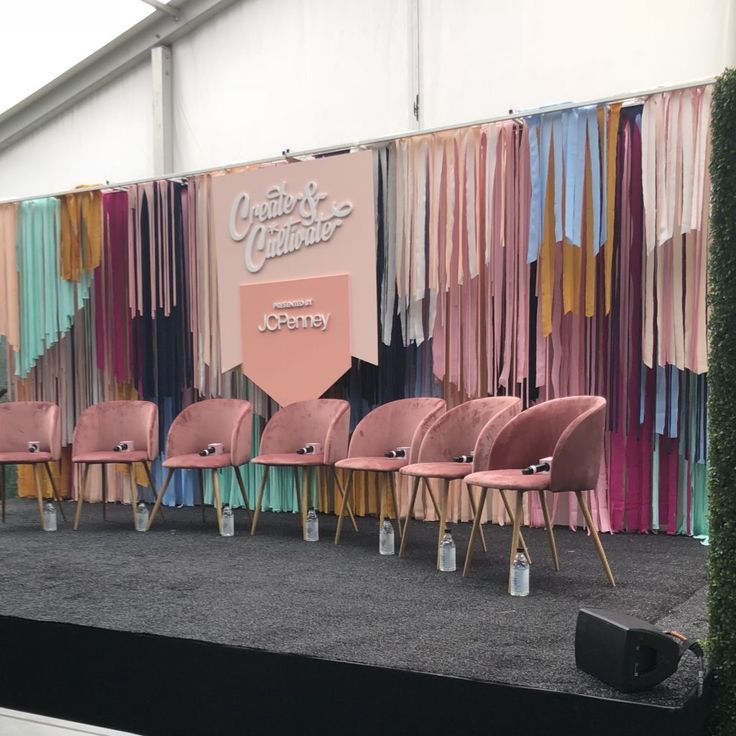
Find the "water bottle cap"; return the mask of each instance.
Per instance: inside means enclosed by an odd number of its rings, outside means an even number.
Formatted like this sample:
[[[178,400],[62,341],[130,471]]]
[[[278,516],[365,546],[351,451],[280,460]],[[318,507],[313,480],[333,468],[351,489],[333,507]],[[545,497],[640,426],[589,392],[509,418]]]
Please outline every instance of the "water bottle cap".
[[[525,554],[524,549],[522,546],[518,546],[516,552],[519,553]]]
[[[315,511],[315,508],[313,507],[308,507],[308,511]]]

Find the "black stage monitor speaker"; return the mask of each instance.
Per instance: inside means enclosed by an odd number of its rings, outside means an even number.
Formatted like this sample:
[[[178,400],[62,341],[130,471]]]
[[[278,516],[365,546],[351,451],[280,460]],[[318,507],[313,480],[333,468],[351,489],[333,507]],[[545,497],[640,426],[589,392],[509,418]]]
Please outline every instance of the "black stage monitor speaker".
[[[631,692],[649,689],[670,676],[676,671],[683,651],[680,642],[649,623],[625,614],[601,609],[581,609],[578,613],[575,647],[576,664],[579,668],[623,692]]]

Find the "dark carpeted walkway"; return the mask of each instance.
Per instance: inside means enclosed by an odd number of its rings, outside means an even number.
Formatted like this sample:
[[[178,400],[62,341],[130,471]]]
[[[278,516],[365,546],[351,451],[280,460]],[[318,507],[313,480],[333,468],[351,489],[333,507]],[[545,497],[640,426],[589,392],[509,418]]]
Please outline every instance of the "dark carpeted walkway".
[[[129,507],[109,506],[107,523],[102,523],[100,506],[85,505],[79,532],[41,533],[34,501],[21,499],[9,501],[7,523],[0,526],[0,614],[205,640],[222,643],[585,694],[649,701],[662,705],[678,705],[694,686],[696,667],[689,654],[677,674],[650,694],[625,697],[574,668],[575,617],[580,606],[617,609],[700,638],[706,634],[704,589],[706,549],[692,539],[659,535],[607,535],[602,539],[619,586],[609,588],[590,538],[583,533],[556,528],[562,571],[554,573],[544,529],[524,531],[534,560],[530,598],[520,599],[506,595],[509,528],[487,527],[488,555],[476,551],[471,577],[463,579],[460,572],[469,530],[468,524],[456,525],[452,530],[458,547],[458,573],[438,573],[434,568],[436,524],[412,523],[407,558],[382,557],[377,554],[377,521],[371,518],[359,519],[360,535],[346,528],[341,546],[332,545],[336,519],[331,516],[320,516],[321,543],[302,542],[296,515],[263,513],[256,537],[248,536],[245,512],[236,512],[236,537],[219,538],[211,508],[206,526],[201,525],[199,509],[171,509],[149,534],[133,532]]]

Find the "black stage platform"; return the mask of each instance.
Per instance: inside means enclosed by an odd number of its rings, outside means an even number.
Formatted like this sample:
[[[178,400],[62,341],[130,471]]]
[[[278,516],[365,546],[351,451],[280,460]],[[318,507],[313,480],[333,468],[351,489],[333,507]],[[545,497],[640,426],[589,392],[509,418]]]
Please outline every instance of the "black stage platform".
[[[7,524],[0,526],[0,702],[2,706],[151,735],[290,733],[480,733],[503,729],[508,734],[700,734],[709,696],[695,698],[696,665],[688,654],[676,675],[648,694],[622,695],[575,669],[574,623],[580,606],[616,609],[699,638],[705,636],[705,548],[692,539],[659,535],[604,535],[603,541],[619,587],[609,588],[590,538],[583,533],[556,528],[562,571],[554,573],[544,530],[525,530],[533,561],[530,598],[511,598],[506,594],[509,527],[487,527],[488,555],[476,552],[470,578],[434,570],[436,524],[413,523],[406,558],[378,556],[376,519],[358,519],[361,533],[345,532],[340,546],[332,545],[336,518],[320,516],[321,543],[302,542],[296,515],[263,513],[257,536],[249,537],[244,512],[236,512],[236,537],[218,537],[212,508],[203,527],[198,509],[166,509],[166,519],[145,535],[132,531],[130,507],[110,506],[104,523],[99,506],[85,505],[79,532],[41,533],[34,501],[19,499],[8,502]],[[453,526],[461,568],[469,524]]]

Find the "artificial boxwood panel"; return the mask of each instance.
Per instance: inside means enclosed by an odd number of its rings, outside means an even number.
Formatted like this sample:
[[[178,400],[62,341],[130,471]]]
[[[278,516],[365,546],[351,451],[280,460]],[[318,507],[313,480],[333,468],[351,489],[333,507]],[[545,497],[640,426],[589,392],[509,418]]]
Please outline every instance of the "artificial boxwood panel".
[[[709,255],[709,365],[708,438],[710,545],[708,571],[709,597],[709,657],[714,670],[716,687],[714,711],[710,729],[712,735],[736,735],[736,70],[726,70],[715,84],[712,113],[712,154],[710,168],[712,185],[711,214],[711,243]]]

